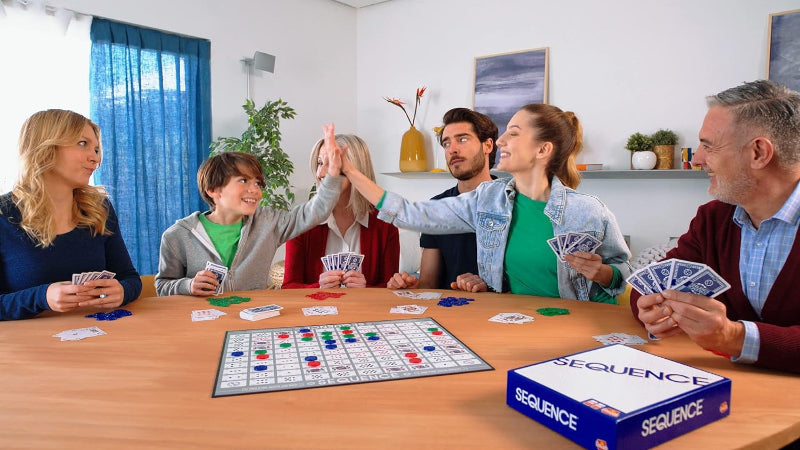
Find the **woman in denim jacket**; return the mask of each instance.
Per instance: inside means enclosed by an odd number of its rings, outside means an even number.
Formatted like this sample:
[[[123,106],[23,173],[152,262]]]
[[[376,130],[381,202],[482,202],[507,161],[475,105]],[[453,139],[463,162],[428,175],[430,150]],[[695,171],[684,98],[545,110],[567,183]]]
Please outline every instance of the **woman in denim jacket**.
[[[531,104],[520,109],[510,120],[505,133],[498,139],[499,159],[497,169],[510,173],[514,178],[483,183],[475,190],[455,197],[423,202],[410,202],[395,194],[387,192],[362,175],[344,157],[342,171],[359,191],[380,210],[379,218],[396,226],[432,234],[475,232],[477,236],[479,276],[468,274],[458,278],[458,288],[474,292],[490,289],[499,292],[616,303],[616,296],[625,290],[623,280],[630,274],[629,251],[612,213],[596,197],[574,191],[580,180],[574,161],[582,145],[582,128],[576,116],[551,105]],[[579,252],[564,256],[560,262],[546,241],[554,236],[568,232],[578,232],[591,235],[602,242],[595,253]],[[326,145],[335,153],[342,154],[332,137],[333,129],[332,125],[326,127]]]

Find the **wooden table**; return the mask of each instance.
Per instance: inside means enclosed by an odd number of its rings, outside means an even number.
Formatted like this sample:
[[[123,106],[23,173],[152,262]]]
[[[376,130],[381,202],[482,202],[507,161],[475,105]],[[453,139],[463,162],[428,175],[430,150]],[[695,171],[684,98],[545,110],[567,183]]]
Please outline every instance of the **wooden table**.
[[[591,336],[617,332],[645,335],[625,307],[534,297],[483,293],[472,295],[476,301],[466,306],[443,308],[432,301],[403,299],[384,289],[351,289],[341,298],[318,301],[304,296],[314,290],[237,292],[253,301],[220,309],[229,314],[214,321],[191,322],[191,310],[210,308],[204,299],[182,296],[140,299],[127,307],[134,315],[111,322],[94,322],[82,313],[48,314],[29,320],[0,323],[0,447],[67,448],[181,448],[573,448],[576,444],[504,405],[507,370],[600,346]],[[216,398],[211,397],[225,332],[232,330],[410,318],[388,313],[392,306],[411,303],[430,306],[427,313],[494,367],[492,371]],[[734,364],[701,349],[683,337],[639,346],[643,350],[732,378],[731,416],[664,444],[662,448],[777,448],[800,437],[800,377]],[[274,302],[285,307],[280,316],[254,323],[238,318],[240,309]],[[64,330],[99,325],[108,335],[65,343],[51,336]],[[534,322],[521,325],[492,323],[486,319],[500,312],[521,312],[536,317]],[[339,316],[302,316],[301,306],[332,305],[339,307]],[[570,315],[547,317],[533,311],[543,307],[569,308]]]

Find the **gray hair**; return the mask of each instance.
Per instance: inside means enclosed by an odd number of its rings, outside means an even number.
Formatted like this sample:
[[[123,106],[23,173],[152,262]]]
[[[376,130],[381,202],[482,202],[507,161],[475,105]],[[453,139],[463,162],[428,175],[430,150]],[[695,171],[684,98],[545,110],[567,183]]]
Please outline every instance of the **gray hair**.
[[[772,81],[766,80],[758,80],[728,89],[717,94],[706,98],[709,107],[722,107],[728,109],[733,116],[734,124],[740,127],[748,128],[763,134],[773,142],[776,160],[780,166],[785,167],[800,163],[800,93]]]

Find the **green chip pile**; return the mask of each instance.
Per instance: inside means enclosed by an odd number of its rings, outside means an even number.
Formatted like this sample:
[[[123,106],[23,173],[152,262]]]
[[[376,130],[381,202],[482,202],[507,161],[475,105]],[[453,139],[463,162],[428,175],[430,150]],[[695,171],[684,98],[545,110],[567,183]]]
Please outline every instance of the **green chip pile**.
[[[568,309],[558,308],[542,308],[535,310],[539,313],[545,316],[567,315],[569,314],[569,310]]]
[[[235,296],[223,297],[211,297],[207,299],[211,305],[222,307],[227,307],[233,304],[248,302],[252,299],[243,297],[233,295]]]

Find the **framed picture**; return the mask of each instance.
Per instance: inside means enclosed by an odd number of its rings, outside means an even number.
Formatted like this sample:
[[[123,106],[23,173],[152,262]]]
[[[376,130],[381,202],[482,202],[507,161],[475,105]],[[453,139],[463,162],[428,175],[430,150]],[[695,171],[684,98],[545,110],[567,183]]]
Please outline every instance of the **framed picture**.
[[[769,15],[769,33],[767,75],[767,79],[780,83],[796,91],[800,91],[800,10],[793,10]]]
[[[503,133],[509,120],[522,106],[532,103],[548,103],[548,75],[549,47],[534,49],[477,57],[475,59],[473,109],[490,117],[499,128],[499,134]]]

